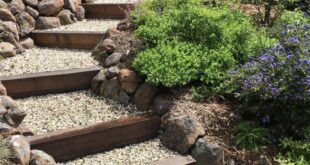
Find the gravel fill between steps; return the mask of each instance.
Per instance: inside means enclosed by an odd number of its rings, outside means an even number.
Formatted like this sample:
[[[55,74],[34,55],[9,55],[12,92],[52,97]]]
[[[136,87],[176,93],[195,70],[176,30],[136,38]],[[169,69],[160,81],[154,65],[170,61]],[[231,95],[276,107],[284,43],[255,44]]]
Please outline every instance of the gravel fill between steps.
[[[60,163],[59,165],[145,165],[159,160],[177,155],[177,153],[171,151],[164,147],[160,141],[159,138],[156,138],[151,140],[140,143],[127,146],[123,148],[119,148],[115,149],[109,151],[88,156],[78,159],[64,163]]]
[[[121,20],[105,19],[85,19],[82,21],[80,21],[73,24],[62,26],[56,28],[44,30],[35,30],[38,31],[93,31],[104,32],[109,28],[117,27],[117,25],[120,21]]]
[[[17,55],[14,57],[5,59],[0,62],[0,76],[9,75],[17,75],[27,73],[33,73],[49,71],[63,70],[77,68],[85,68],[95,66],[99,66],[99,64],[91,55],[91,51],[68,49],[46,48],[42,48],[37,47],[28,50],[27,49],[25,53]]]
[[[108,99],[94,95],[90,90],[86,91],[80,91],[68,93],[58,94],[52,94],[43,96],[39,96],[16,100],[20,108],[26,110],[27,114],[23,122],[23,125],[29,128],[36,134],[41,134],[52,131],[59,130],[81,126],[85,126],[90,124],[117,119],[133,115],[142,114],[132,105],[124,106],[118,103]]]

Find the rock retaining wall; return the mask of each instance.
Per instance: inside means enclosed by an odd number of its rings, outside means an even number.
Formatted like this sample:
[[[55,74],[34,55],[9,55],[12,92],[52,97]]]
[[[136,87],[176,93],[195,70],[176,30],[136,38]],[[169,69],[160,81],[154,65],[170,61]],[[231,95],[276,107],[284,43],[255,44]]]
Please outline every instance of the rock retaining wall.
[[[85,11],[81,4],[81,0],[0,0],[0,58],[7,58],[15,56],[16,54],[24,52],[24,49],[28,49],[34,46],[34,42],[28,35],[33,31],[37,29],[47,29],[59,27],[59,26],[71,24],[84,19]]]

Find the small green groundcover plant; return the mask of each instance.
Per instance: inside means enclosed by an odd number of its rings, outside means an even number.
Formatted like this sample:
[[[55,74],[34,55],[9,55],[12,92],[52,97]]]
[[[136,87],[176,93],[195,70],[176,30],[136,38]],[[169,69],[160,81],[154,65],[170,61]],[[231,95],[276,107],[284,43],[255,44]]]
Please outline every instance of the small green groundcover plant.
[[[202,82],[204,86],[208,86],[209,91],[216,94],[226,92],[224,87],[223,82],[229,75],[228,70],[240,64],[244,63],[252,56],[258,53],[263,49],[273,44],[274,40],[269,39],[266,33],[255,28],[250,18],[237,10],[232,10],[228,7],[212,7],[204,6],[200,0],[151,0],[142,2],[132,14],[133,21],[139,26],[135,32],[136,36],[144,41],[145,45],[134,61],[134,68],[146,77],[147,82],[168,87],[175,87],[184,85],[194,81]]]
[[[10,158],[11,154],[11,150],[9,149],[8,148],[6,145],[5,141],[1,138],[0,139],[0,164],[5,164],[7,163],[9,158]]]

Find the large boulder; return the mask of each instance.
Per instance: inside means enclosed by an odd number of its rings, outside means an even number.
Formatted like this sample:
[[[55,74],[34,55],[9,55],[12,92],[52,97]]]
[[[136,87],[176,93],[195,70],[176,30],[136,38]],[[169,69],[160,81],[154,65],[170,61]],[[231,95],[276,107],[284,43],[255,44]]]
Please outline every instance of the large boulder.
[[[20,36],[23,37],[27,35],[32,32],[35,28],[35,21],[33,17],[29,14],[26,12],[24,11],[19,13],[15,16],[16,18],[16,20],[19,27],[20,32]]]
[[[60,21],[58,17],[38,17],[38,19],[36,21],[36,27],[34,28],[39,29],[49,29],[59,27],[61,26]]]
[[[23,0],[23,2],[27,5],[28,5],[32,7],[36,7],[38,3],[38,0]]]
[[[6,3],[7,2],[5,2],[2,0],[0,0],[0,8],[8,8],[8,7]]]
[[[30,158],[30,146],[28,141],[24,136],[20,135],[14,135],[7,138],[8,144],[8,146],[12,151],[13,156],[12,156],[11,160],[15,163],[22,165],[28,165]]]
[[[16,22],[16,20],[14,16],[11,12],[11,11],[5,8],[0,8],[0,20],[5,21],[9,21]]]
[[[105,97],[119,102],[123,104],[128,104],[130,99],[130,98],[126,93],[121,87],[116,77],[115,78],[105,81],[104,82],[101,86],[100,93],[100,95]]]
[[[164,132],[162,137],[162,141],[163,145],[172,150],[177,151],[182,154],[187,154],[192,146],[194,145],[197,138],[204,135],[205,131],[203,127],[197,120],[194,116],[181,116],[181,117],[169,119],[161,124],[164,129]]]
[[[139,85],[142,80],[138,75],[137,73],[131,70],[125,68],[120,71],[118,78],[122,88],[129,94],[133,94],[137,89]]]
[[[193,149],[192,149],[191,153],[193,157],[197,161],[198,165],[220,165],[224,164],[223,161],[224,154],[223,151],[218,145],[209,143],[208,141],[203,138],[199,138],[196,142]]]
[[[29,13],[33,18],[37,18],[39,16],[39,12],[35,9],[29,6],[27,6],[25,11]]]
[[[77,21],[75,15],[69,10],[62,10],[58,15],[58,16],[60,20],[61,25],[66,25],[75,23]]]
[[[8,42],[0,42],[0,56],[4,57],[2,58],[7,58],[15,56],[16,54],[15,46]]]
[[[0,95],[7,95],[7,91],[4,85],[0,82]],[[1,43],[0,42],[0,44],[1,44]]]
[[[8,5],[8,7],[12,13],[13,14],[15,15],[16,14],[20,12],[25,10],[25,6],[22,0],[12,0]]]
[[[56,165],[56,164],[55,160],[51,156],[44,152],[40,150],[31,150],[31,155],[29,165]]]
[[[50,16],[51,16],[57,13],[63,8],[64,4],[64,0],[43,0],[39,2],[37,6],[38,8],[38,10],[41,15]]]
[[[17,26],[14,22],[10,21],[0,21],[0,38],[2,41],[9,42],[15,46],[17,47],[17,45],[19,41],[19,34]]]
[[[150,109],[152,102],[158,91],[158,89],[154,86],[151,85],[147,83],[144,83],[138,88],[134,96],[133,103],[134,101],[134,103],[140,111],[148,111]]]
[[[76,11],[74,13],[78,21],[82,21],[85,17],[85,10],[82,6],[78,6],[77,8],[76,6]]]

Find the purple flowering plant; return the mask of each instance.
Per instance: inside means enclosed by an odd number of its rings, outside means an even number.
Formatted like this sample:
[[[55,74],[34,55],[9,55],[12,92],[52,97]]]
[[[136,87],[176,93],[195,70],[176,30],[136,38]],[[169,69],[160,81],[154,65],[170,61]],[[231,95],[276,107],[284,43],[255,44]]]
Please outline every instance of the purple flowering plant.
[[[252,59],[241,67],[238,71],[239,76],[238,81],[240,88],[237,93],[247,106],[256,107],[256,116],[262,124],[272,124],[279,128],[283,133],[298,134],[299,128],[309,125],[310,113],[310,28],[309,23],[305,25],[295,25],[283,26],[280,32],[276,33],[279,41],[275,46],[263,54],[256,58]]]

